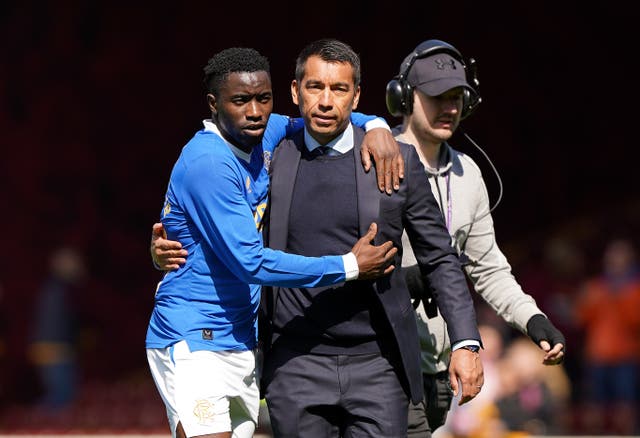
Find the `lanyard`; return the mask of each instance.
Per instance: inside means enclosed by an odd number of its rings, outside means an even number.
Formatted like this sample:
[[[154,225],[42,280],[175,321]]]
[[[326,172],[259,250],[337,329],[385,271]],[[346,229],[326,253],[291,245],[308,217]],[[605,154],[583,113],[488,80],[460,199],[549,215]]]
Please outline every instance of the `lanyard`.
[[[451,194],[450,175],[447,171],[445,178],[447,190],[447,209],[446,224],[447,230],[451,233],[452,210],[452,199]]]
[[[445,207],[443,203],[440,187],[438,181],[438,175],[434,174],[432,176],[435,180],[436,187],[438,194],[440,209],[447,229],[450,235],[451,233],[452,211],[452,199],[451,192],[450,175],[448,171],[444,177],[446,184],[447,197],[446,214],[445,211]]]

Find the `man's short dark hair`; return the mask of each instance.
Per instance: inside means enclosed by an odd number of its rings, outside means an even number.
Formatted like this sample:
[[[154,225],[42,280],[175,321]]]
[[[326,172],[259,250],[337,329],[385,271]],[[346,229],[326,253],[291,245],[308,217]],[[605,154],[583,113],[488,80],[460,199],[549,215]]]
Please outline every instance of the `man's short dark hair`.
[[[359,86],[361,78],[360,58],[348,44],[333,38],[324,38],[313,42],[302,49],[298,56],[296,63],[295,77],[298,82],[302,81],[305,71],[305,65],[308,58],[312,56],[319,56],[323,61],[332,62],[349,63],[353,68],[353,79],[355,87]]]
[[[204,68],[205,77],[203,81],[207,93],[211,93],[217,97],[222,82],[226,80],[228,75],[235,72],[251,72],[264,71],[270,74],[270,68],[268,59],[256,50],[251,48],[244,48],[235,47],[222,50],[209,59],[207,64]]]

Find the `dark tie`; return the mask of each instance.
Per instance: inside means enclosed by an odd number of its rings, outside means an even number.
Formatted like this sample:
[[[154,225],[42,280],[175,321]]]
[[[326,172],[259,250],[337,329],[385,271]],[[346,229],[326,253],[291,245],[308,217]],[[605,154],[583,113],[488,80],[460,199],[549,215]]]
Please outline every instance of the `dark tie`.
[[[339,152],[330,147],[326,146],[320,146],[316,148],[314,148],[310,153],[311,158],[316,157],[323,155],[326,156],[335,156],[340,154]]]
[[[327,147],[325,146],[320,146],[315,148],[309,152],[309,156],[312,158],[314,158],[325,154]]]
[[[321,155],[330,156],[335,156],[340,154],[339,152],[328,146],[320,146],[318,149],[320,150],[319,154]]]

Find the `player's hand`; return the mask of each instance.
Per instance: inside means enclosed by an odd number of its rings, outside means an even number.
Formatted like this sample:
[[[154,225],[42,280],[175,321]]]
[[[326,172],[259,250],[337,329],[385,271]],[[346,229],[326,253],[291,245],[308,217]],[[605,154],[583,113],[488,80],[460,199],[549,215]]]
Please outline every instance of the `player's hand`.
[[[390,131],[384,128],[375,128],[366,133],[361,146],[361,158],[365,171],[369,171],[372,165],[371,158],[372,156],[375,163],[377,180],[380,191],[384,191],[389,194],[394,190],[398,190],[400,186],[400,181],[404,176],[404,161],[398,144],[392,135]]]
[[[565,355],[565,345],[566,343],[564,335],[554,326],[548,318],[541,314],[538,314],[531,317],[527,324],[527,333],[532,340],[545,352],[542,363],[545,365],[556,365],[563,362]]]
[[[182,249],[181,243],[176,241],[167,240],[166,233],[161,223],[155,223],[152,228],[152,234],[150,246],[150,251],[152,259],[157,268],[165,271],[177,269],[186,263],[187,250]]]
[[[463,405],[477,396],[480,392],[484,383],[483,365],[479,354],[463,348],[458,348],[452,353],[449,371],[451,386],[455,396],[461,394],[458,405]]]
[[[372,223],[368,231],[354,246],[351,251],[356,257],[359,269],[358,280],[363,280],[372,279],[391,273],[395,267],[392,263],[397,252],[397,248],[394,247],[392,242],[388,241],[378,246],[375,246],[371,244],[377,232],[377,224]]]

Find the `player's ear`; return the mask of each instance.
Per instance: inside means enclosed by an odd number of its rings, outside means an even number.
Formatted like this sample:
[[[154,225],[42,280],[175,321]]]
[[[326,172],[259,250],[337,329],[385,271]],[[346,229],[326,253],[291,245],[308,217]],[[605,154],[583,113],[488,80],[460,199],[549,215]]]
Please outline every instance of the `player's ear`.
[[[294,79],[291,84],[291,94],[292,100],[295,105],[299,105],[299,100],[298,95],[299,97],[299,91],[298,82]]]
[[[360,86],[358,86],[355,90],[352,108],[352,110],[356,110],[359,102],[360,92]]]
[[[212,93],[208,93],[206,97],[207,97],[207,99],[208,105],[213,115],[217,114],[217,101],[215,97]]]

